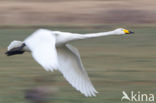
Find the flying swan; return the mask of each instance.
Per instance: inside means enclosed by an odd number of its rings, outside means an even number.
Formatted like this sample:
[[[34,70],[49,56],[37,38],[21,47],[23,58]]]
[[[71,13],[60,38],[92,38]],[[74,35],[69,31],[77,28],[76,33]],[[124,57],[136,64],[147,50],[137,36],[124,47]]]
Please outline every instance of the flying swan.
[[[93,33],[84,35],[76,33],[63,32],[57,31],[53,31],[45,29],[40,29],[36,31],[31,35],[23,41],[15,41],[17,40],[12,41],[8,47],[6,54],[8,56],[14,55],[17,54],[22,54],[25,52],[31,52],[31,53],[33,57],[44,69],[48,71],[59,70],[63,75],[66,80],[75,88],[83,94],[88,97],[89,96],[96,96],[96,93],[98,93],[95,89],[90,80],[87,73],[84,68],[80,58],[80,55],[77,49],[69,44],[68,43],[73,41],[85,39],[98,37],[110,35],[119,35],[130,34],[134,32],[121,28],[115,30],[107,32]]]

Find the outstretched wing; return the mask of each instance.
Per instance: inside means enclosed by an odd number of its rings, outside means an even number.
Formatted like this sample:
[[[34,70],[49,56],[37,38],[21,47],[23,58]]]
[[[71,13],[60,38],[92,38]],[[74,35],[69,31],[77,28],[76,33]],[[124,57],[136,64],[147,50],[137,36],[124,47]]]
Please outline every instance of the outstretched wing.
[[[83,67],[83,65],[82,65],[79,53],[77,49],[68,44],[63,47],[57,48],[58,58],[59,64],[59,68],[58,68],[59,70],[63,75],[68,82],[75,88],[79,91],[86,96],[96,96],[97,91],[96,91],[91,82],[89,78],[87,73]]]
[[[57,69],[58,63],[57,58],[57,54],[55,46],[55,36],[52,35],[52,32],[51,32],[47,30],[41,29],[39,30],[38,30],[32,34],[32,35],[27,38],[26,39],[24,42],[29,49],[31,50],[33,58],[44,68],[48,71],[48,70],[53,71],[55,69]]]

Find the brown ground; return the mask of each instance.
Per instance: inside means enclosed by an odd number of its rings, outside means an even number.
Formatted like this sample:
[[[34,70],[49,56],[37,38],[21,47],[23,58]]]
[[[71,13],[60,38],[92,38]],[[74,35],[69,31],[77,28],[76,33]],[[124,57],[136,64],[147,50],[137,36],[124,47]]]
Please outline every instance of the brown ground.
[[[18,25],[32,24],[39,25],[37,24],[41,25],[66,24],[95,24],[114,23],[123,23],[127,24],[131,23],[133,24],[152,23],[156,23],[156,0],[25,0],[0,0],[0,25],[11,25],[9,24]]]

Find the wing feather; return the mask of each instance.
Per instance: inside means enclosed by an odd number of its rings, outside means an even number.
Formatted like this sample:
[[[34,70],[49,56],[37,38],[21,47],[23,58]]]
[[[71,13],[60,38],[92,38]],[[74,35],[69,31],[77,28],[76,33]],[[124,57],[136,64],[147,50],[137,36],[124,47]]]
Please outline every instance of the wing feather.
[[[81,61],[79,53],[77,49],[68,44],[63,47],[59,48],[57,48],[58,58],[59,64],[59,68],[58,68],[59,70],[63,75],[68,82],[75,88],[79,91],[86,96],[96,96],[96,93],[98,93],[93,86],[89,78],[87,73],[84,68]]]

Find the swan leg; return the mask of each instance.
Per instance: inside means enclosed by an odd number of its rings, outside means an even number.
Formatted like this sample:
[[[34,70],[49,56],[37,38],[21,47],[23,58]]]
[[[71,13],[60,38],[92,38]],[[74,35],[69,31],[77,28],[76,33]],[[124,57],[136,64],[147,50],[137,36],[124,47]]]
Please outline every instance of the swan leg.
[[[24,43],[19,47],[17,47],[10,50],[4,53],[8,56],[10,56],[18,54],[22,54],[26,51],[23,51],[23,49],[25,45]]]

